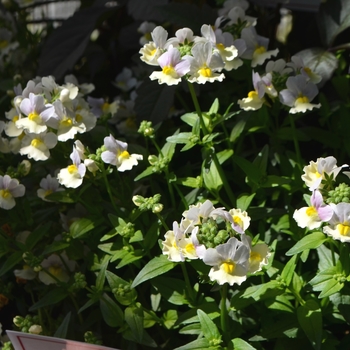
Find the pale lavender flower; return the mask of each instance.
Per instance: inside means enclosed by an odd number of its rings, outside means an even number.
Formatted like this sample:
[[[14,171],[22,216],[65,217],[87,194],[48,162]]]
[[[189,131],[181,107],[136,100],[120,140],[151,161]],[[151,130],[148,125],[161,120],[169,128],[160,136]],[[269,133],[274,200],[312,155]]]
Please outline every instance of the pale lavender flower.
[[[190,71],[191,60],[189,56],[184,56],[182,59],[179,50],[171,46],[170,46],[166,52],[161,55],[158,59],[158,62],[163,71],[154,71],[150,76],[150,80],[158,80],[158,83],[161,84],[165,83],[170,86],[171,85],[176,85],[180,82],[182,77]]]
[[[71,160],[72,160],[73,164],[68,166],[67,168],[61,169],[57,176],[59,183],[69,188],[75,188],[79,187],[82,183],[86,172],[86,167],[81,161],[79,154],[75,147],[73,145],[73,151],[70,156]]]
[[[321,82],[322,78],[321,76],[315,73],[308,67],[304,64],[303,60],[300,56],[296,55],[295,55],[291,57],[291,61],[286,65],[288,66],[295,71],[295,74],[300,74],[304,76],[312,82],[312,83],[317,84]]]
[[[294,211],[293,217],[297,223],[299,227],[304,228],[306,227],[311,230],[317,228],[321,226],[323,222],[326,222],[330,220],[333,214],[333,210],[331,206],[324,203],[323,198],[321,194],[318,190],[315,190],[312,195],[310,201],[312,206],[304,207]]]
[[[115,82],[113,82],[114,85],[123,91],[126,92],[134,88],[137,84],[137,80],[136,78],[132,76],[132,70],[126,67],[124,67],[121,73],[118,74],[115,80]]]
[[[29,93],[29,98],[25,98],[21,101],[20,106],[20,111],[28,117],[18,119],[16,122],[16,126],[25,130],[31,133],[38,133],[43,132],[47,130],[47,126],[46,124],[49,119],[54,116],[55,112],[54,107],[50,104],[45,104],[44,98],[40,95],[36,95],[32,93]]]
[[[49,173],[47,176],[40,181],[40,189],[37,190],[37,193],[38,197],[45,201],[50,202],[52,201],[46,198],[49,194],[65,190],[59,186],[59,183],[56,177],[52,177]]]
[[[111,135],[104,138],[104,146],[107,150],[101,153],[101,158],[105,163],[115,165],[118,171],[123,172],[126,170],[131,170],[133,166],[138,165],[138,160],[142,160],[144,156],[137,154],[130,154],[127,150],[128,145],[124,142],[117,140]]]
[[[258,65],[262,65],[265,61],[273,56],[277,55],[279,51],[278,49],[272,50],[268,50],[269,39],[258,35],[254,27],[249,27],[243,29],[241,33],[241,37],[245,42],[247,47],[243,54],[242,53],[242,58],[251,59],[251,66],[255,67]]]
[[[231,237],[226,243],[218,245],[216,248],[208,248],[205,252],[203,258],[204,263],[212,267],[209,273],[209,277],[211,281],[215,281],[219,284],[229,283],[231,286],[235,283],[239,285],[246,280],[249,266],[249,260],[250,252],[247,246],[234,237]]]
[[[15,198],[24,196],[25,192],[25,189],[24,185],[20,184],[18,180],[17,179],[13,179],[8,175],[3,175],[5,176],[0,175],[0,208],[6,209],[7,210],[11,209],[16,205],[14,197]]]
[[[315,98],[318,93],[318,89],[316,85],[312,83],[309,79],[302,75],[296,75],[288,78],[286,83],[287,89],[282,90],[279,95],[281,103],[290,107],[292,107],[288,113],[294,114],[300,112],[305,112],[314,108],[320,108],[321,104],[311,104],[310,102]]]
[[[339,240],[342,242],[350,242],[350,203],[342,202],[337,204],[330,204],[333,210],[333,215],[329,222],[329,226],[325,226],[322,231],[334,239]]]
[[[223,5],[223,8],[219,9],[218,13],[220,17],[221,16],[227,16],[227,15],[232,8],[237,7],[241,7],[245,12],[249,7],[249,2],[245,0],[226,0]]]

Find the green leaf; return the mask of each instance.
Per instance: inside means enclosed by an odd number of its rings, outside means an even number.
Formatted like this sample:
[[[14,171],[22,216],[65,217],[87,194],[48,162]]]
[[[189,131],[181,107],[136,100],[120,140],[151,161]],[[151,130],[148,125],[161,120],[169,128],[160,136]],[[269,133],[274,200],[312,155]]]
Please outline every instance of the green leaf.
[[[68,328],[70,322],[71,316],[71,312],[68,312],[67,314],[60,325],[57,329],[55,333],[54,332],[54,337],[65,339],[67,338],[67,334]]]
[[[178,318],[178,314],[176,310],[170,310],[172,309],[168,310],[163,314],[163,321],[164,325],[167,329],[171,329],[174,325],[176,322]]]
[[[148,167],[135,178],[134,181],[137,181],[143,178],[153,174],[153,168],[154,167],[150,166]]]
[[[58,192],[54,192],[46,196],[47,199],[50,200],[65,203],[73,203],[77,201],[75,197],[74,198],[75,193],[70,192],[66,191],[56,191]]]
[[[192,133],[190,132],[183,132],[167,137],[166,140],[168,142],[178,144],[184,144],[188,143],[190,138],[192,135]]]
[[[173,350],[202,350],[217,349],[217,347],[211,347],[207,339],[205,338],[200,338],[184,345],[176,348]]]
[[[140,250],[135,250],[130,252],[126,252],[126,254],[122,256],[121,260],[116,267],[116,269],[118,269],[122,267],[130,264],[133,262],[138,260],[142,258],[143,256],[142,250],[138,249]],[[115,260],[117,259],[113,259],[113,261]]]
[[[198,122],[199,118],[197,114],[198,113],[187,113],[183,115],[179,118],[184,122],[192,127]]]
[[[230,142],[234,143],[236,141],[243,131],[245,127],[247,121],[245,119],[241,119],[240,121],[239,119],[231,131],[230,138]]]
[[[218,112],[219,106],[219,102],[218,98],[215,98],[214,102],[213,103],[210,108],[209,112],[207,113],[212,114],[217,114]]]
[[[218,170],[214,161],[211,161],[209,169],[207,168],[206,167],[206,163],[204,160],[202,167],[202,177],[205,185],[208,190],[213,191],[219,191],[223,184]]]
[[[55,241],[50,244],[51,245],[46,246],[42,254],[43,255],[51,254],[55,252],[64,250],[65,249],[70,246],[70,243],[67,243],[63,241]]]
[[[263,175],[260,170],[258,166],[257,166],[245,159],[234,154],[233,158],[234,162],[241,168],[248,178],[248,180],[252,181],[253,183],[258,184],[260,181]]]
[[[317,253],[319,258],[319,262],[318,267],[320,271],[327,270],[325,269],[332,268],[335,264],[335,262],[339,260],[339,256],[336,252],[332,251],[324,245],[322,245],[317,248]],[[334,256],[334,260],[333,262],[333,258]]]
[[[320,9],[318,15],[318,20],[322,39],[327,47],[331,46],[338,35],[346,29],[350,27],[350,5],[349,1],[345,0],[333,0],[331,1],[327,1],[321,4]]]
[[[69,294],[65,289],[58,287],[56,287],[56,288],[50,291],[46,294],[36,303],[29,308],[29,311],[34,311],[41,308],[56,304],[66,298]]]
[[[272,280],[272,281],[262,284],[253,286],[246,288],[241,297],[242,298],[252,298],[256,301],[260,300],[261,296],[262,296],[270,289],[275,290],[279,290],[277,294],[281,293],[280,292],[280,285],[278,281]]]
[[[120,327],[123,325],[124,317],[123,311],[121,309],[105,292],[101,297],[100,302],[100,307],[103,318],[107,324],[111,327]]]
[[[140,307],[134,306],[130,306],[125,309],[125,320],[132,332],[135,340],[138,343],[142,343],[143,335],[144,331],[143,322],[143,309]]]
[[[321,232],[317,231],[307,235],[304,237],[299,241],[290,249],[286,252],[286,255],[289,256],[297,254],[307,249],[315,249],[317,248],[324,243],[327,239],[326,235]]]
[[[251,202],[255,196],[257,194],[255,193],[254,193],[250,195],[242,195],[238,198],[237,199],[237,208],[241,209],[242,211],[246,211],[249,207]]]
[[[312,344],[313,348],[317,350],[321,349],[322,337],[323,330],[322,321],[322,315],[320,307],[317,301],[312,299],[308,299],[306,303],[298,307],[297,311],[297,315],[298,321],[301,327]]]
[[[103,289],[104,284],[106,275],[106,271],[111,257],[106,255],[101,263],[100,271],[99,272],[96,279],[96,286],[97,290],[102,291]]]
[[[201,326],[202,331],[204,336],[208,341],[210,344],[215,345],[219,345],[221,342],[221,335],[216,325],[215,324],[205,312],[198,308],[197,313]]]
[[[131,286],[133,288],[134,288],[138,285],[148,280],[165,273],[170,270],[174,268],[176,265],[176,263],[169,261],[165,255],[161,255],[160,257],[156,257],[154,258],[146,264],[138,274],[134,280]]]
[[[71,234],[73,238],[80,238],[95,227],[95,223],[91,220],[86,218],[82,218],[73,222],[70,227],[70,234]]]
[[[289,286],[292,280],[293,276],[296,266],[296,261],[297,255],[294,255],[287,263],[281,273],[281,279],[285,282],[286,286]]]
[[[331,295],[341,290],[344,286],[344,282],[340,279],[334,278],[339,275],[337,269],[338,268],[334,266],[330,268],[322,271],[321,271],[312,279],[308,282],[312,285],[314,291],[321,291],[319,298],[323,298]]]
[[[176,182],[177,183],[187,187],[196,188],[202,187],[201,186],[201,177],[199,176],[195,178],[193,177],[178,178]]]
[[[235,350],[256,350],[256,348],[255,348],[242,339],[240,338],[234,338],[236,339],[232,339],[232,342]]]
[[[10,270],[17,264],[21,261],[22,261],[22,257],[23,253],[19,251],[17,251],[7,258],[5,262],[2,265],[0,271],[0,277],[4,275],[6,272]]]
[[[165,299],[170,303],[177,305],[181,305],[188,304],[186,297],[186,283],[182,280],[174,278],[160,276],[162,277],[157,277],[152,280],[152,285],[154,286],[164,299]]]
[[[136,299],[137,298],[137,294],[135,289],[130,289],[131,284],[118,276],[107,270],[106,273],[106,277],[109,284],[112,290],[117,289],[117,291],[122,289],[122,293],[114,292],[114,296],[119,303],[123,305],[129,305],[133,303]]]

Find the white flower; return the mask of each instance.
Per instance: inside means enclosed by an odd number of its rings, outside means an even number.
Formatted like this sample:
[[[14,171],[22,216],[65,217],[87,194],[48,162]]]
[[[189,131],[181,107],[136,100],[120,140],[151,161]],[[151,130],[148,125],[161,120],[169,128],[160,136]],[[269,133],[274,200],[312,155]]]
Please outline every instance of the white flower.
[[[66,187],[71,188],[75,188],[79,187],[82,183],[86,172],[86,165],[82,164],[80,159],[79,154],[75,147],[73,147],[73,151],[70,156],[71,160],[72,160],[73,164],[63,169],[58,173],[57,178],[60,184],[64,185]]]
[[[315,97],[318,93],[318,89],[316,85],[312,83],[309,79],[302,75],[298,75],[296,76],[292,76],[288,78],[286,83],[287,89],[282,90],[279,95],[281,103],[290,107],[292,107],[289,112],[289,113],[293,114],[301,112],[306,112],[307,110],[311,110],[315,108],[320,108],[321,104],[312,104],[310,103]]]
[[[115,80],[115,82],[113,82],[114,85],[123,91],[126,92],[130,90],[135,87],[136,87],[137,83],[137,79],[136,78],[132,76],[132,70],[126,67],[124,67],[121,73],[118,74]]]
[[[142,47],[139,52],[141,55],[140,59],[144,62],[150,65],[158,66],[157,60],[164,51],[168,35],[167,31],[161,26],[157,26],[151,33],[153,41],[149,42]]]
[[[339,240],[342,242],[350,242],[350,203],[345,203],[343,202],[336,205],[332,203],[331,206],[334,212],[332,217],[329,222],[329,226],[325,226],[322,231],[334,239]]]
[[[251,67],[255,67],[258,65],[262,65],[265,61],[273,56],[277,55],[279,51],[278,49],[268,51],[268,47],[269,39],[258,35],[254,27],[249,27],[243,29],[241,33],[241,38],[245,41],[247,48],[243,54],[242,57],[247,59],[251,59]]]
[[[17,278],[24,280],[31,280],[35,278],[36,278],[37,274],[30,266],[24,264],[23,269],[19,270],[18,269],[14,270],[14,274],[16,277]]]
[[[46,285],[53,284],[60,282],[68,282],[70,274],[74,269],[76,263],[68,259],[66,253],[62,253],[60,256],[55,254],[51,255],[46,259],[42,261],[41,265],[43,269],[39,272],[38,276],[41,281]]]
[[[230,208],[229,213],[232,219],[232,223],[231,225],[234,230],[239,233],[244,233],[248,228],[249,227],[251,218],[249,217],[247,212],[240,209],[231,209]]]
[[[322,189],[323,187],[322,180],[326,179],[325,178],[325,173],[329,176],[333,175],[333,180],[334,180],[342,168],[349,165],[345,164],[341,166],[337,166],[337,162],[336,158],[332,156],[329,156],[325,158],[322,157],[318,158],[316,162],[312,161],[308,165],[303,168],[304,173],[301,177],[305,183],[308,188],[312,191],[316,189]]]
[[[127,143],[117,140],[111,135],[104,138],[104,145],[107,150],[101,153],[101,157],[103,162],[117,166],[117,171],[123,172],[126,170],[131,170],[133,166],[138,165],[138,160],[142,160],[144,156],[137,154],[130,154],[127,150]]]
[[[181,81],[181,77],[188,73],[190,69],[191,61],[189,56],[184,56],[182,59],[179,50],[175,48],[171,45],[166,52],[161,55],[158,59],[158,62],[163,71],[154,71],[150,76],[150,80],[158,80],[158,83],[161,84],[165,83],[170,86],[171,85],[177,85]]]
[[[248,262],[250,254],[248,247],[234,237],[232,237],[226,243],[218,245],[216,248],[208,248],[203,257],[203,262],[208,265],[212,266],[212,267],[209,273],[209,277],[211,281],[215,281],[219,284],[229,283],[231,286],[235,283],[239,285],[246,280],[248,269]]]
[[[212,44],[209,42],[197,42],[193,47],[191,51],[193,56],[193,60],[191,62],[191,66],[189,74],[190,76],[188,80],[192,83],[195,82],[199,84],[204,84],[207,82],[221,81],[225,78],[224,74],[218,73],[224,68],[225,64],[222,59],[218,52],[213,52]]]
[[[265,243],[259,243],[252,246],[251,241],[251,237],[248,236],[244,234],[241,237],[243,244],[244,244],[248,247],[250,252],[249,257],[249,263],[248,272],[251,273],[255,273],[262,270],[262,267],[268,265],[268,259],[271,255],[270,250],[267,244]]]
[[[20,155],[27,155],[28,159],[33,159],[36,161],[43,160],[47,160],[50,156],[50,152],[49,150],[55,147],[57,143],[57,137],[54,133],[50,132],[46,133],[47,132],[43,132],[38,134],[28,134],[23,137],[21,147],[19,151]]]
[[[311,197],[311,206],[302,208],[294,211],[293,217],[296,221],[299,227],[303,228],[308,227],[310,230],[321,226],[323,222],[326,222],[330,220],[333,214],[333,210],[331,206],[324,204],[322,195],[319,191],[315,190]]]
[[[57,179],[48,174],[47,176],[40,181],[40,186],[41,188],[37,190],[37,193],[38,197],[45,201],[50,202],[50,200],[46,199],[46,195],[47,196],[52,193],[60,191],[63,191],[64,189],[59,187],[59,183]]]
[[[24,196],[25,192],[25,187],[21,184],[18,183],[20,182],[16,179],[12,179],[10,176],[6,175],[2,176],[0,174],[0,208],[6,209],[7,210],[12,209],[15,205],[16,203],[14,198]]]

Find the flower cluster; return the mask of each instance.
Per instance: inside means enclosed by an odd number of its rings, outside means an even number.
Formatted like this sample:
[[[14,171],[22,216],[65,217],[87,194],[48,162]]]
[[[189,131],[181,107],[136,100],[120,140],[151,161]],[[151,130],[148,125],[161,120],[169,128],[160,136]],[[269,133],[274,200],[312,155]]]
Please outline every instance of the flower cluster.
[[[250,224],[250,218],[246,212],[239,209],[232,209],[228,211],[222,208],[215,208],[210,200],[206,200],[205,202],[190,206],[190,208],[182,214],[180,225],[176,220],[173,224],[173,229],[166,232],[162,250],[164,255],[166,255],[170,261],[178,262],[182,262],[186,260],[200,259],[207,265],[211,266],[209,277],[211,281],[215,281],[221,285],[226,283],[239,285],[246,280],[248,273],[255,273],[262,270],[263,266],[268,264],[268,258],[271,254],[268,246],[262,242],[252,245],[252,240],[250,236],[245,233]]]
[[[310,201],[307,206],[296,210],[293,216],[299,226],[303,228],[307,228],[311,230],[323,226],[323,232],[334,239],[344,242],[350,242],[350,188],[348,184],[342,183],[336,186],[335,181],[337,176],[343,168],[348,167],[347,163],[338,167],[337,160],[332,156],[324,158],[318,158],[316,162],[311,161],[309,165],[304,167],[304,173],[301,177],[311,192]],[[343,174],[349,177],[349,172],[344,171]]]
[[[305,66],[301,57],[295,54],[288,63],[283,58],[276,61],[268,61],[266,65],[265,72],[261,75],[257,72],[252,72],[252,78],[254,90],[250,91],[247,97],[238,101],[241,108],[247,111],[260,109],[264,104],[269,105],[278,97],[281,104],[290,107],[289,113],[293,114],[301,112],[305,112],[314,108],[319,108],[321,104],[312,104],[311,101],[318,95],[318,88],[316,84],[321,81],[321,77],[313,72],[309,67]]]
[[[228,1],[216,20],[214,26],[206,24],[202,25],[200,36],[195,35],[191,29],[186,27],[175,31],[175,37],[168,38],[168,33],[162,26],[156,26],[150,33],[151,40],[145,43],[140,50],[141,60],[152,66],[159,66],[162,70],[153,72],[150,76],[150,80],[157,80],[159,84],[176,85],[180,83],[183,78],[192,83],[204,84],[207,82],[222,81],[225,77],[223,70],[230,71],[239,67],[243,64],[243,59],[251,60],[251,67],[263,64],[265,60],[277,55],[278,49],[268,51],[269,39],[258,35],[255,29],[256,19],[244,14],[249,5],[247,1]],[[145,23],[142,27],[142,33],[148,28],[154,28]],[[146,41],[144,35],[142,42]]]

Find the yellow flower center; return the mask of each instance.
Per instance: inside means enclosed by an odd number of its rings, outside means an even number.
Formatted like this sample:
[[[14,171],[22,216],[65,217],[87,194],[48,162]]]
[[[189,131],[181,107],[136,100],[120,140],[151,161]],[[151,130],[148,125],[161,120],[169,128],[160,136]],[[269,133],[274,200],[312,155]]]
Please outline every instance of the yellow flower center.
[[[0,40],[0,49],[2,49],[6,47],[7,45],[8,47],[8,41],[4,40]]]
[[[162,70],[162,72],[166,75],[174,76],[172,75],[176,74],[174,67],[170,66],[164,66]]]
[[[317,170],[315,173],[316,178],[320,178],[322,176]]]
[[[235,224],[240,225],[238,226],[243,227],[243,222],[241,218],[239,216],[235,215],[234,217],[233,215],[233,220]]]
[[[153,49],[150,53],[152,56],[155,55],[155,54],[157,50],[158,49]]]
[[[51,194],[52,193],[54,192],[51,190],[46,190],[44,194],[45,197]]]
[[[38,148],[36,147],[38,147],[43,143],[42,140],[36,138],[31,141],[31,146]]]
[[[301,96],[296,99],[296,104],[300,104],[309,103],[309,99],[305,96]]]
[[[308,67],[304,67],[304,70],[307,74],[308,75],[310,76],[312,74],[312,70]]]
[[[190,254],[194,255],[196,252],[194,245],[192,243],[188,243],[185,247],[185,251]]]
[[[41,118],[38,113],[34,111],[35,112],[30,113],[28,116],[29,120],[33,121],[37,123],[40,123],[41,122]]]
[[[48,270],[49,270],[50,274],[51,274],[56,277],[59,276],[62,271],[62,268],[61,267],[56,265],[51,265],[53,266],[50,266]]]
[[[78,170],[77,166],[73,164],[69,166],[68,167],[67,169],[70,174],[73,174],[77,172]]]
[[[262,54],[266,52],[266,48],[263,46],[257,46],[254,52],[254,54]]]
[[[258,95],[259,94],[255,91],[250,91],[248,94],[248,98],[252,98],[253,99],[257,97]]]
[[[8,190],[0,190],[0,196],[4,198],[5,199],[6,199],[12,196],[10,191]]]
[[[63,127],[68,127],[72,126],[73,122],[71,118],[67,118],[63,119],[60,123]]]
[[[104,113],[107,113],[109,111],[110,105],[109,103],[105,102],[104,102],[101,108]]]
[[[316,216],[318,215],[317,211],[315,207],[311,206],[312,207],[308,207],[306,210],[306,215],[311,217]]]
[[[350,230],[350,226],[342,224],[338,224],[336,227],[336,228],[342,236],[349,236]]]
[[[236,264],[232,261],[231,260],[227,261],[221,264],[222,269],[226,272],[226,273],[231,274],[234,272]]]
[[[209,67],[205,66],[203,66],[199,71],[200,75],[201,75],[205,77],[211,77],[212,75],[212,71]]]
[[[225,48],[225,47],[222,43],[218,43],[217,45],[216,43],[216,47],[220,50],[224,50]]]
[[[127,159],[131,156],[130,155],[129,153],[130,152],[124,151],[120,153],[118,157],[118,158]]]
[[[14,123],[18,120],[19,120],[19,115],[18,117],[17,115],[13,117],[12,120]]]
[[[250,261],[261,261],[262,259],[261,254],[260,254],[257,252],[251,252],[250,255]]]
[[[83,118],[80,114],[76,114],[76,118],[75,116],[76,121],[80,123],[83,119]]]

